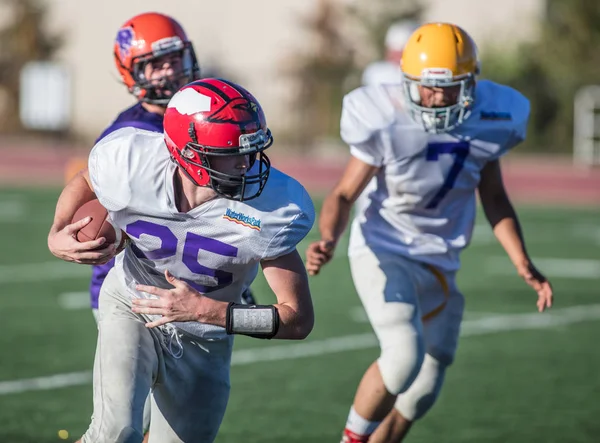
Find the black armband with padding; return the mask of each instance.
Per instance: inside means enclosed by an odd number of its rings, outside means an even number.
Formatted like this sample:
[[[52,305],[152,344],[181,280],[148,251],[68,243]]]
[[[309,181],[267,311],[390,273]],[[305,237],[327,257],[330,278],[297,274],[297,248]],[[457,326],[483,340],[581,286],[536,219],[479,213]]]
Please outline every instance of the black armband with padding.
[[[279,328],[280,319],[278,311],[276,307],[272,305],[247,305],[230,302],[227,308],[226,319],[226,328],[227,334],[238,334],[245,335],[257,338],[271,339],[276,335]]]

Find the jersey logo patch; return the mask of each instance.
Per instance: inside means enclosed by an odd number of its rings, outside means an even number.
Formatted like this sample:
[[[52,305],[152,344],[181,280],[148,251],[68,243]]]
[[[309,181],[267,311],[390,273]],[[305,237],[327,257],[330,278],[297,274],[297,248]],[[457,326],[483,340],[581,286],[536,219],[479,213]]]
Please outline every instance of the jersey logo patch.
[[[261,220],[253,217],[248,216],[242,213],[236,212],[228,208],[223,216],[224,219],[228,220],[249,228],[259,231],[261,230]]]
[[[510,113],[506,112],[496,112],[490,111],[492,112],[481,111],[480,115],[480,119],[483,120],[503,120],[505,121],[512,120],[512,117]]]

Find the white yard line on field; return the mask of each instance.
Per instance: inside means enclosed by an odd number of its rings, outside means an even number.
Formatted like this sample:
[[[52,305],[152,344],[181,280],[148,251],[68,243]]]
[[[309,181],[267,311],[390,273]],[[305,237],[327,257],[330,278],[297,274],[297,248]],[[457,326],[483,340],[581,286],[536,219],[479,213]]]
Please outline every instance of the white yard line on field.
[[[596,245],[600,245],[600,228],[598,225],[589,223],[591,224],[576,224],[571,226],[570,235],[578,240],[591,241]]]
[[[88,278],[91,274],[91,267],[89,266],[63,262],[57,259],[52,261],[36,263],[26,263],[11,265],[0,265],[0,284],[58,280],[65,279],[77,279]],[[594,279],[600,279],[600,260],[555,258],[534,258],[534,262],[547,274],[555,278]],[[514,269],[506,256],[491,256],[484,260],[485,270],[491,274],[508,275],[516,275]],[[347,257],[345,248],[339,250],[334,257]]]
[[[67,310],[71,310],[90,309],[90,293],[85,291],[81,291],[79,292],[69,292],[60,294],[58,298],[58,302],[61,308]]]
[[[555,327],[600,319],[600,304],[591,304],[555,309],[543,314],[534,313],[499,315],[473,320],[467,320],[462,323],[461,336],[465,337],[514,331],[536,329],[550,329]],[[280,361],[331,354],[341,352],[374,348],[378,345],[375,337],[371,332],[292,344],[265,346],[267,347],[239,350],[233,353],[232,365],[237,366],[269,361]],[[92,379],[92,371],[82,371],[28,379],[13,380],[0,382],[0,395],[15,394],[29,391],[46,390],[82,385],[90,383]]]
[[[545,257],[543,258],[534,258],[533,260],[536,266],[551,278],[590,279],[600,279],[600,260],[586,259],[551,258]],[[516,275],[514,268],[507,257],[490,257],[485,260],[485,269],[487,273],[503,275]]]
[[[353,321],[357,323],[366,323],[369,321],[366,312],[362,306],[355,306],[348,311],[349,318]],[[494,317],[501,314],[491,312],[471,311],[465,311],[463,318],[465,320],[471,320],[489,317]]]

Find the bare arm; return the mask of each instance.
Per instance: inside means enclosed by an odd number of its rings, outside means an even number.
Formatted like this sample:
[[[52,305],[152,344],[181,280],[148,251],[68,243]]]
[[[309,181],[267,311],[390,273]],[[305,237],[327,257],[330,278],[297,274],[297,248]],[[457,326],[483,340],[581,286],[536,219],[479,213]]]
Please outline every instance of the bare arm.
[[[312,243],[306,250],[306,267],[310,275],[315,275],[319,273],[321,267],[332,258],[335,246],[348,224],[352,206],[379,168],[368,164],[352,156],[340,180],[333,190],[324,201],[319,220],[319,227],[321,235],[321,241]]]
[[[284,339],[305,339],[312,330],[314,325],[314,313],[307,275],[301,258],[297,250],[272,260],[262,262],[263,273],[269,285],[277,297],[277,301],[275,305],[278,310],[280,318],[280,325],[277,335],[273,338]]]
[[[481,171],[481,179],[478,189],[480,198],[485,215],[493,230],[496,237],[509,256],[518,273],[538,294],[538,310],[543,311],[546,307],[550,307],[552,303],[552,289],[546,278],[537,270],[527,252],[523,235],[517,215],[507,194],[503,182],[500,164],[497,160],[488,163]]]
[[[300,256],[295,249],[293,252],[272,260],[262,262],[263,271],[267,281],[277,298],[276,306],[279,316],[279,329],[273,338],[280,339],[303,339],[311,332],[314,322],[314,314],[307,276]],[[147,324],[147,327],[153,327],[176,321],[197,321],[218,326],[225,327],[228,303],[211,299],[203,295],[183,281],[174,277],[166,270],[165,275],[168,282],[173,285],[173,289],[163,289],[151,286],[137,285],[138,290],[157,296],[159,299],[132,299],[133,311],[137,313],[164,316],[158,320]]]
[[[63,260],[85,264],[100,264],[109,261],[116,251],[113,245],[106,248],[98,249],[106,240],[102,238],[87,242],[79,242],[76,238],[77,232],[92,220],[84,219],[71,224],[72,217],[81,205],[95,198],[94,192],[86,169],[78,173],[64,188],[57,202],[54,219],[48,237],[48,246],[53,255]]]

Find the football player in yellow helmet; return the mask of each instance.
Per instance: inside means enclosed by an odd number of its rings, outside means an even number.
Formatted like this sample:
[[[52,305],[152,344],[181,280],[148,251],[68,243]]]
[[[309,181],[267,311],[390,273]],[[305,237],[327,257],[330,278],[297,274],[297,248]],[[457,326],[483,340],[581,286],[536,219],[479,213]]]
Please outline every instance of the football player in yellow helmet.
[[[479,68],[476,46],[470,36],[455,24],[433,23],[420,26],[407,41],[401,61],[402,83],[361,86],[344,97],[341,122],[341,138],[349,145],[351,155],[342,177],[323,203],[319,223],[321,239],[310,244],[306,253],[306,269],[315,276],[332,257],[336,246],[350,219],[352,207],[356,208],[351,230],[348,252],[353,282],[380,344],[380,356],[365,372],[356,392],[343,434],[343,443],[394,443],[403,441],[411,426],[432,408],[441,390],[446,372],[454,360],[464,308],[464,298],[457,284],[456,275],[460,268],[460,255],[472,237],[478,195],[488,221],[519,275],[537,293],[537,308],[540,313],[552,305],[553,293],[550,283],[535,267],[528,253],[517,216],[503,185],[500,158],[525,139],[530,110],[528,99],[512,88],[487,80],[476,80]]]
[[[479,71],[477,48],[474,42],[466,32],[456,25],[441,23],[430,23],[421,27],[411,35],[403,53],[400,64],[404,79],[404,91],[407,106],[414,119],[421,122],[426,131],[435,133],[448,131],[461,124],[469,115],[474,102],[475,78]]]

